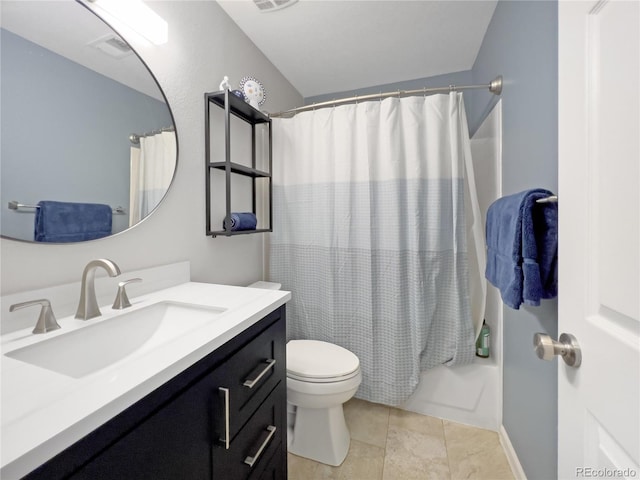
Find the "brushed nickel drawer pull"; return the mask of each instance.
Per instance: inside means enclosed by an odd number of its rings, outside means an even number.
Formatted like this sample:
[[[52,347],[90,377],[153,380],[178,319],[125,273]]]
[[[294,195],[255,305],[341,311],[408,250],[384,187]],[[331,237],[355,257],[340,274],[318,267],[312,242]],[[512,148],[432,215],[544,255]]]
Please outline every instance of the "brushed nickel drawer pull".
[[[251,379],[247,379],[243,384],[245,386],[249,388],[253,388],[260,379],[275,365],[276,361],[275,359],[269,359],[265,361],[267,365],[255,378]]]
[[[225,449],[229,449],[230,445],[230,430],[229,426],[230,422],[230,393],[228,388],[219,387],[219,391],[224,397],[224,419],[225,423],[224,430],[224,437],[219,440],[225,445]]]
[[[266,429],[267,432],[269,432],[267,436],[254,456],[247,456],[243,462],[251,467],[255,464],[266,447],[274,435],[276,431],[276,427],[270,424]]]

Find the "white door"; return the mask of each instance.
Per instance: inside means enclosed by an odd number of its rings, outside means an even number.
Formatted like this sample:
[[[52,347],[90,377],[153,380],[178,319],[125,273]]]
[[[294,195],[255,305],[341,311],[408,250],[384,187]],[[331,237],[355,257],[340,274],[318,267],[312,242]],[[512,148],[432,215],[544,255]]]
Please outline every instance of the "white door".
[[[572,369],[559,360],[559,441],[558,478],[619,478],[640,479],[640,216],[640,2],[636,0],[586,1],[560,0],[559,7],[559,331],[574,334],[582,349],[582,365]]]

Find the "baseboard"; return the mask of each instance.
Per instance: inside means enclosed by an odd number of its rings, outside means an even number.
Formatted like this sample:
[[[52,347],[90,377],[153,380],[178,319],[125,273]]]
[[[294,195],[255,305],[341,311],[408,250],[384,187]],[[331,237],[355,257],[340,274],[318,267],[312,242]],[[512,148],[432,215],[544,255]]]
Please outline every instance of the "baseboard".
[[[512,471],[516,480],[527,480],[527,478],[513,446],[505,429],[503,424],[501,425],[498,432],[499,436],[500,442],[505,452],[508,461]]]

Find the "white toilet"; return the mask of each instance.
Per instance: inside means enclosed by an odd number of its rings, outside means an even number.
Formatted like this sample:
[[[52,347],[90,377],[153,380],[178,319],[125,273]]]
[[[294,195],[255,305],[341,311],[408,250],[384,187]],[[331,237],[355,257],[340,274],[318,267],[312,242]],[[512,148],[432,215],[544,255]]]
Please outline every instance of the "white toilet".
[[[349,451],[350,435],[343,415],[343,404],[353,397],[362,381],[359,360],[357,356],[348,350],[337,345],[317,340],[292,340],[287,343],[286,351],[288,430],[288,452],[333,466],[341,465]],[[278,283],[258,281],[248,287],[279,290],[282,286]]]
[[[322,463],[334,466],[340,465],[347,455],[350,443],[350,435],[343,415],[343,404],[354,396],[362,380],[358,357],[348,350],[330,343],[313,340],[292,340],[287,343],[287,385],[289,452]]]

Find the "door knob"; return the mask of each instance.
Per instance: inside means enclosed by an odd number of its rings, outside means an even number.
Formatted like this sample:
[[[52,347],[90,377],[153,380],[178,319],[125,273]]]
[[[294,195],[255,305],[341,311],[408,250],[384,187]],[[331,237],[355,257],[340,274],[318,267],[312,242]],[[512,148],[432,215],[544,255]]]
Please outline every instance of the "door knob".
[[[536,355],[541,359],[546,360],[551,360],[557,355],[561,356],[567,365],[577,368],[581,365],[581,350],[576,338],[573,335],[564,333],[559,336],[559,341],[554,340],[548,335],[541,333],[535,333],[533,340],[533,344],[535,348]]]

